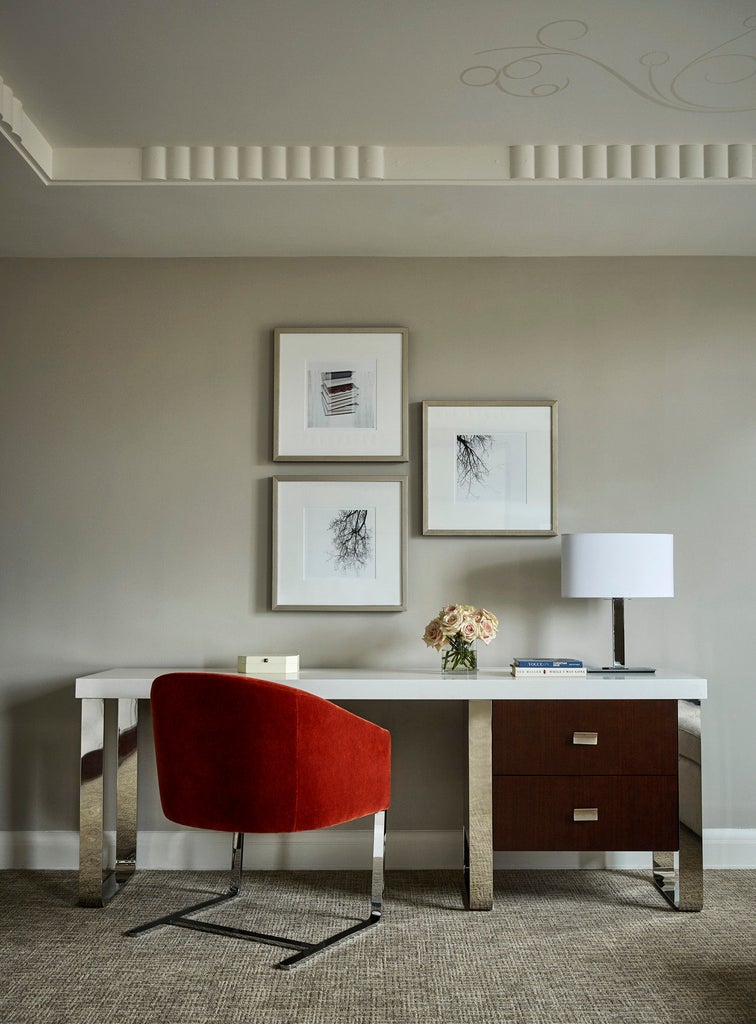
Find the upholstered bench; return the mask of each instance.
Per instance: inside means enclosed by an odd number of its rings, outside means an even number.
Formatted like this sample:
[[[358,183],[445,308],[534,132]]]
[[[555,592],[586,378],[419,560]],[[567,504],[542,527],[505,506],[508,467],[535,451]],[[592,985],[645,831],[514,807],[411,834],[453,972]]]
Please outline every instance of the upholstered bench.
[[[702,837],[702,824],[701,805],[699,799],[692,799],[690,795],[700,793],[701,753],[701,740],[700,707],[695,703],[683,700],[679,702],[678,719],[678,744],[680,791],[680,821],[698,835]]]

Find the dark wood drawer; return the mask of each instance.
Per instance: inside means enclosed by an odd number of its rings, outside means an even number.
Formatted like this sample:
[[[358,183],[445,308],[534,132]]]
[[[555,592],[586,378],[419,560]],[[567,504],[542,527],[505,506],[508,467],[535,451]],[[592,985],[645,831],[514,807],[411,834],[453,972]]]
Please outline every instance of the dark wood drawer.
[[[493,773],[498,774],[600,774],[677,775],[677,700],[597,700],[527,701],[495,701],[493,707]],[[575,742],[575,733],[597,733],[597,744],[583,745]]]
[[[677,850],[678,846],[677,778],[672,776],[517,776],[494,776],[493,790],[494,850],[529,850],[590,851]],[[574,821],[575,808],[597,810],[597,820]]]

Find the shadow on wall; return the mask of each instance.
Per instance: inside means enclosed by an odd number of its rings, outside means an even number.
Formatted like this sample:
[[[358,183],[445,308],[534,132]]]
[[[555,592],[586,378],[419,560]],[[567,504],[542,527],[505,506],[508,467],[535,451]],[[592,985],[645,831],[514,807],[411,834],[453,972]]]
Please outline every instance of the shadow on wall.
[[[13,831],[40,830],[70,830],[78,828],[80,737],[80,710],[71,678],[48,681],[45,691],[36,690],[33,696],[7,705],[5,715],[9,732],[7,750],[8,765],[6,805],[8,809],[5,827]]]
[[[502,547],[502,561],[482,568],[471,569],[463,580],[463,589],[468,593],[486,595],[484,603],[500,619],[500,634],[490,647],[501,644],[501,657],[493,658],[499,664],[505,656],[545,650],[549,645],[554,620],[565,613],[566,602],[561,598],[561,566],[558,539],[547,541],[550,549],[528,557],[526,551],[521,554],[512,551],[509,562],[504,560],[506,549]],[[528,544],[530,539],[502,538],[502,544]],[[513,641],[519,646],[517,651],[509,650]]]
[[[466,707],[463,701],[342,701],[338,702],[350,711],[388,729],[392,736],[392,796],[388,830],[438,830],[461,829],[464,821],[466,762]]]
[[[464,587],[469,594],[482,595],[481,602],[499,617],[501,625],[499,635],[491,645],[491,654],[483,664],[504,665],[509,656],[537,653],[554,653],[557,647],[572,651],[591,662],[605,664],[611,653],[611,618],[610,603],[602,599],[588,600],[570,600],[561,596],[561,553],[558,537],[544,541],[532,540],[540,549],[528,556],[529,539],[502,539],[502,545],[513,544],[519,547],[508,552],[503,545],[501,559],[485,567],[472,569],[463,578]]]

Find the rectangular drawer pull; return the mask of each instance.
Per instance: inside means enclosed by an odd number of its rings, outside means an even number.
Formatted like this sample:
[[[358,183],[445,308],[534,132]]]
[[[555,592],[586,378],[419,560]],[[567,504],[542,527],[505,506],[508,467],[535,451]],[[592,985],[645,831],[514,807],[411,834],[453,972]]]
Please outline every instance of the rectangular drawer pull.
[[[573,821],[577,822],[586,821],[598,821],[598,808],[573,808]]]
[[[576,731],[573,734],[573,745],[597,745],[598,741],[598,732]]]

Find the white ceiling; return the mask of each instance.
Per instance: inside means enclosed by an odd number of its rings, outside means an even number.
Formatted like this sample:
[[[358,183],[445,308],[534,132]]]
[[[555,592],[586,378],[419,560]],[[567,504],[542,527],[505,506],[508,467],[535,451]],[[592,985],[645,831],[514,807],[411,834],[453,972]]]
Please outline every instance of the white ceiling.
[[[64,0],[1,0],[0,5],[0,75],[54,151],[96,147],[100,154],[150,146],[383,146],[389,155],[406,146],[407,167],[425,166],[424,173],[393,174],[381,181],[112,183],[41,179],[6,137],[0,139],[0,256],[411,255],[756,254],[756,180],[508,181],[479,174],[480,147],[612,144],[702,145],[756,143],[756,0],[466,0]],[[455,167],[470,165],[470,173],[449,175],[424,147],[453,147]],[[496,73],[509,63],[509,77]]]

